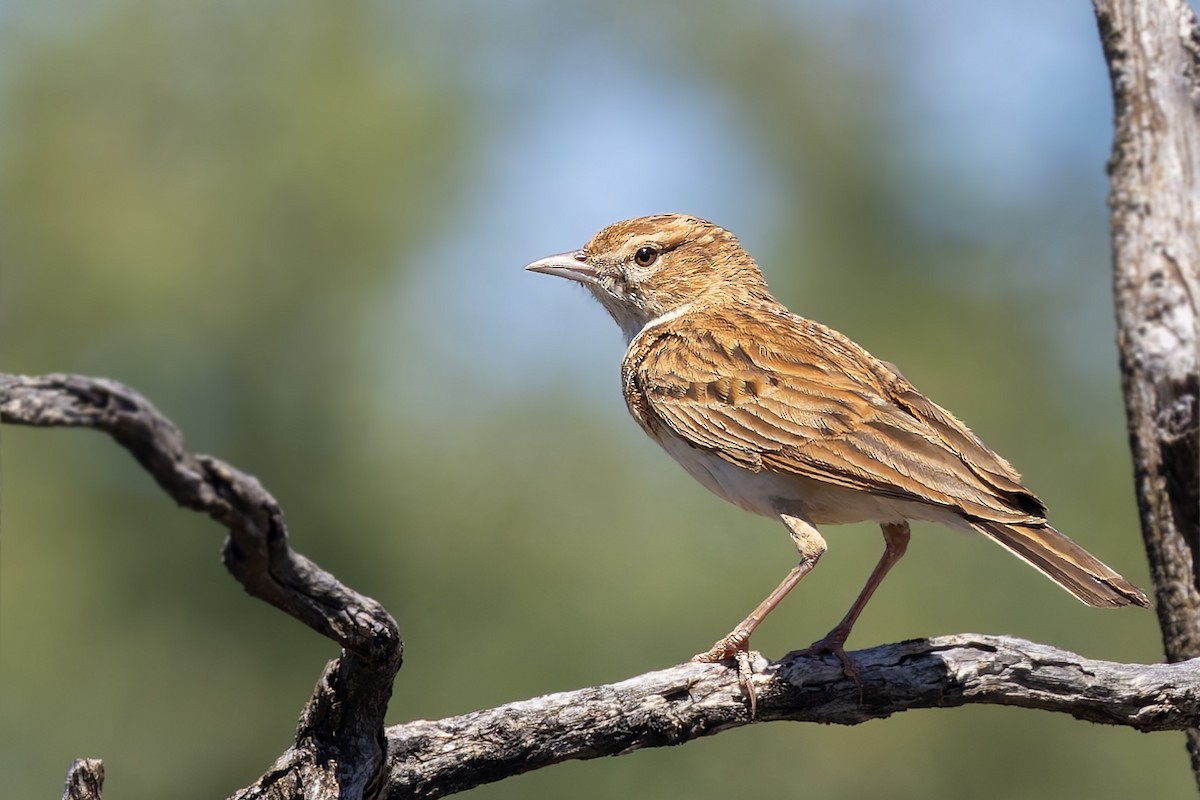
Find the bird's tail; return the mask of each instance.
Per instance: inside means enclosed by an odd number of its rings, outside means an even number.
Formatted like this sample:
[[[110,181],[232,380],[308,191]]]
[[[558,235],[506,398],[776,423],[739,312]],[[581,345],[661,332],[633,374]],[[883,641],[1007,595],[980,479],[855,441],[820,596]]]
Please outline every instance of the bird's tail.
[[[978,520],[972,523],[975,528],[1039,570],[1084,603],[1094,607],[1117,607],[1133,604],[1148,608],[1150,602],[1144,592],[1132,584],[1064,535],[1048,525],[1030,526]]]

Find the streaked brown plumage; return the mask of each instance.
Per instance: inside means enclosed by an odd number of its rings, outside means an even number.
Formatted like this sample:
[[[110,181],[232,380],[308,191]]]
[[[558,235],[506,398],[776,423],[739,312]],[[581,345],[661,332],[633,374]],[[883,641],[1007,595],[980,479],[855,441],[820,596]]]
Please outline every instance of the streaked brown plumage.
[[[851,674],[854,670],[842,647],[858,614],[908,541],[908,520],[927,520],[982,533],[1034,566],[1085,603],[1099,607],[1149,604],[1141,591],[1048,524],[1043,503],[1022,485],[1019,474],[948,412],[924,397],[895,369],[834,330],[791,313],[771,296],[759,268],[728,231],[701,219],[680,215],[661,215],[616,223],[597,234],[582,250],[533,262],[528,269],[563,276],[584,284],[619,323],[630,343],[622,365],[623,390],[629,409],[642,428],[704,486],[743,509],[783,520],[801,553],[801,561],[769,598],[699,660],[738,657],[745,682],[749,636],[765,616],[816,562],[826,547],[815,525],[873,520],[881,524],[888,547],[857,601],[841,623],[813,648],[836,653]]]

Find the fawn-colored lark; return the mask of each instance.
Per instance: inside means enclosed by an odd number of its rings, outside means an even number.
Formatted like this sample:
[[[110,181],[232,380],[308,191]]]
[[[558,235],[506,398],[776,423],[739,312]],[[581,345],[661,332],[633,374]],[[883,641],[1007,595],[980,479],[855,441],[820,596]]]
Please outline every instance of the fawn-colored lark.
[[[767,615],[815,565],[827,547],[817,525],[871,521],[881,524],[886,549],[845,618],[808,650],[835,653],[850,676],[858,675],[843,647],[852,627],[882,579],[905,551],[910,535],[908,520],[925,520],[984,534],[1036,568],[1086,604],[1097,607],[1148,606],[1147,595],[1047,523],[1044,503],[1022,485],[1020,475],[955,417],[922,395],[895,369],[835,330],[793,314],[771,295],[760,269],[731,233],[707,221],[684,215],[662,215],[622,221],[600,231],[582,249],[534,261],[526,269],[567,278],[585,286],[622,328],[629,344],[621,368],[623,394],[630,411],[643,430],[707,489],[750,512],[779,519],[789,531],[801,558],[775,590],[726,636],[694,660],[712,662],[737,657],[740,680],[755,705],[748,658],[750,636]]]

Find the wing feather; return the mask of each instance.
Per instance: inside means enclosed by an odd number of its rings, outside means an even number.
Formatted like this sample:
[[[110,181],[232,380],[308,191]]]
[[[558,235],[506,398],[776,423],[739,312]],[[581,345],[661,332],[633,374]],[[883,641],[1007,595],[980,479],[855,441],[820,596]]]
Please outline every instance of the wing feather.
[[[630,408],[648,430],[663,426],[692,445],[745,468],[797,475],[875,494],[953,508],[973,518],[1009,523],[1041,521],[1045,507],[1021,485],[1019,474],[952,415],[923,396],[896,371],[833,330],[784,312],[766,314],[770,329],[762,332],[763,313],[738,315],[724,308],[721,314],[688,313],[657,329],[648,330],[632,342],[624,367],[627,386],[638,395]]]

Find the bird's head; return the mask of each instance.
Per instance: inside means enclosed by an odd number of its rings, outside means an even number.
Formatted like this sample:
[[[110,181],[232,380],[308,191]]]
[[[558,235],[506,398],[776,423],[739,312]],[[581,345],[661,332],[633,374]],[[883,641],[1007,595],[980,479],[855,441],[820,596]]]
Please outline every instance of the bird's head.
[[[547,257],[526,266],[527,270],[565,277],[583,284],[608,311],[630,340],[646,325],[665,315],[702,304],[735,302],[769,295],[761,271],[731,233],[707,221],[686,215],[669,214],[632,219],[616,223],[598,232],[582,249]]]

